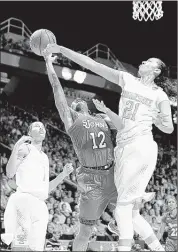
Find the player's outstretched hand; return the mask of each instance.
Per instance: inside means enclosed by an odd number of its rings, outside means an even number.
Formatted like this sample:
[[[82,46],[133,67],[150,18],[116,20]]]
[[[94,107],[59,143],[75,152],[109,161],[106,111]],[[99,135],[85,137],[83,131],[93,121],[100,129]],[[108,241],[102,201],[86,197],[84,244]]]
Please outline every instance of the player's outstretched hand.
[[[93,102],[97,109],[98,110],[104,113],[106,113],[108,108],[107,108],[102,100],[100,103],[100,101],[96,99],[92,99]]]
[[[45,50],[44,49],[46,55],[47,53],[48,55],[54,53],[60,53],[60,46],[55,43],[51,44],[48,44]]]
[[[18,147],[24,143],[28,141],[32,141],[32,137],[28,136],[24,136],[26,135],[22,136],[16,143],[15,146]]]
[[[66,176],[66,177],[74,171],[74,169],[72,163],[68,163],[64,166],[63,171],[63,172]]]

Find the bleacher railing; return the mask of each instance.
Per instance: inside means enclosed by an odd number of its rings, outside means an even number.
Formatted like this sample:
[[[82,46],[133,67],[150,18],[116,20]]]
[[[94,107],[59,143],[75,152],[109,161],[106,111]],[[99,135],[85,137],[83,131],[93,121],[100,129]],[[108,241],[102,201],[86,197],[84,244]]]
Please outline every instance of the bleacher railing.
[[[83,54],[92,58],[98,58],[98,57],[106,59],[112,62],[116,68],[123,69],[123,70],[125,69],[122,64],[117,58],[114,54],[108,47],[109,46],[99,43],[98,44],[94,46],[85,52]]]
[[[6,33],[11,33],[11,32],[27,38],[31,38],[30,37],[32,33],[28,27],[19,19],[15,18],[11,17],[13,18],[10,18],[6,20],[1,23],[0,24],[0,32],[1,34]]]

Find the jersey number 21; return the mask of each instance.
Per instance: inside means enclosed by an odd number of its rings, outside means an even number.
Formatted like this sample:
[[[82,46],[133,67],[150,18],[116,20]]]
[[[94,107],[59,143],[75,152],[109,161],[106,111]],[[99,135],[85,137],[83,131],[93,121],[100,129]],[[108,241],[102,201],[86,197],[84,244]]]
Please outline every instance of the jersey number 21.
[[[126,107],[124,109],[123,114],[123,118],[130,119],[134,121],[135,121],[135,117],[139,107],[140,103],[135,103],[134,101],[128,100],[126,103]]]

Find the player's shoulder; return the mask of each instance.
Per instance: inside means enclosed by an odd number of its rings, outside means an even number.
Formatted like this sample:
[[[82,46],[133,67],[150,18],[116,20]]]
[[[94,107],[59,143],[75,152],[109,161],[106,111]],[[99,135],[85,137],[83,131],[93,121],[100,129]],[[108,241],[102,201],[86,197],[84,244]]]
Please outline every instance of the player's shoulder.
[[[156,98],[157,96],[157,102],[160,103],[163,101],[169,101],[168,95],[166,93],[162,88],[158,87],[156,87],[158,88],[154,90],[157,92]]]
[[[137,77],[130,73],[126,71],[120,71],[120,72],[119,76],[126,80],[127,79],[131,79],[138,80],[138,77]]]
[[[42,153],[45,159],[49,160],[48,156],[43,150]]]

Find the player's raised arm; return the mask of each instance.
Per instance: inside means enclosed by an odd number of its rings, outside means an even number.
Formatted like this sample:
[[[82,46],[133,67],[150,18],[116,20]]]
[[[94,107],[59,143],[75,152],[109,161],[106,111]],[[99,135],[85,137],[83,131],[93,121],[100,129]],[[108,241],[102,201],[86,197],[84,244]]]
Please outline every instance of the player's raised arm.
[[[154,123],[159,129],[165,133],[170,134],[173,132],[174,128],[172,120],[172,115],[170,102],[168,97],[165,92],[161,91],[159,96],[158,99],[157,104],[159,111],[156,119]]]
[[[123,82],[121,82],[119,81],[122,71],[116,70],[99,63],[90,58],[89,57],[82,54],[76,52],[65,47],[57,45],[58,44],[49,44],[46,49],[48,53],[61,53],[66,57],[83,67],[90,70],[91,71],[114,83],[121,86],[122,87]]]
[[[57,186],[69,175],[71,174],[69,173],[72,173],[74,169],[73,168],[72,163],[67,163],[64,167],[63,171],[54,179],[51,182],[50,180],[49,187],[49,193],[55,189],[56,189]]]
[[[67,102],[63,89],[59,80],[54,69],[53,64],[52,64],[55,59],[56,58],[51,56],[53,55],[47,55],[49,56],[44,56],[46,63],[49,80],[53,89],[54,96],[56,107],[63,122],[65,126],[66,130],[67,130],[72,126],[73,122],[73,121],[69,106],[68,106]]]
[[[13,150],[6,166],[6,174],[8,178],[12,178],[14,177],[19,166],[24,159],[29,153],[29,149],[26,143],[25,143],[26,141],[31,139],[31,137],[27,136],[22,136],[17,142],[14,146]]]
[[[112,129],[120,130],[124,128],[123,122],[121,118],[115,113],[105,106],[104,102],[102,101],[100,102],[99,100],[95,99],[93,99],[93,102],[98,110],[104,113],[105,113],[104,117],[103,117],[110,127]]]

